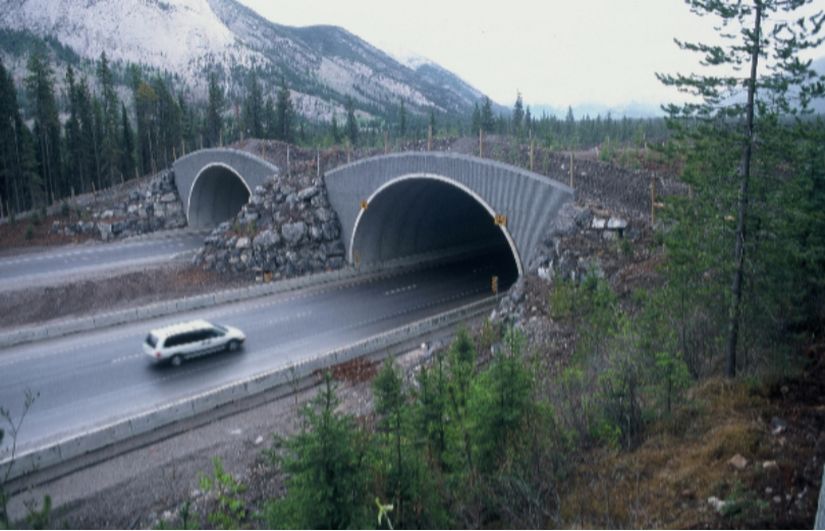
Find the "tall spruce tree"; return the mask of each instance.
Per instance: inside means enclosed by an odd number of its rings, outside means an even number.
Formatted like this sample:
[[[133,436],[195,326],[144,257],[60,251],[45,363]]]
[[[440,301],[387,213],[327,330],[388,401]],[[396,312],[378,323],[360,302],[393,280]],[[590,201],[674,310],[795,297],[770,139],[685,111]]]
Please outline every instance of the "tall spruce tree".
[[[213,71],[209,73],[208,92],[208,96],[206,116],[204,131],[204,143],[206,147],[213,147],[221,145],[223,137],[223,113],[226,105],[224,92],[218,81],[217,72]]]
[[[520,91],[518,91],[512,114],[512,133],[520,137],[523,131],[524,111],[523,100]]]
[[[246,94],[243,103],[241,119],[242,129],[246,137],[261,138],[265,137],[264,128],[264,102],[260,83],[257,71],[253,69],[248,73],[246,85]]]
[[[348,96],[346,102],[346,133],[350,143],[353,147],[357,146],[359,134],[359,128],[355,113],[354,103],[351,97]]]
[[[125,104],[121,103],[121,150],[120,171],[123,176],[128,179],[136,177],[135,172],[136,168],[134,154],[135,149],[134,134],[130,125]]]
[[[493,133],[495,129],[495,117],[492,110],[492,102],[488,96],[483,96],[480,112],[480,128],[486,133]]]
[[[114,78],[105,51],[100,54],[97,69],[98,82],[101,88],[102,126],[102,136],[100,140],[101,164],[101,171],[105,176],[106,185],[112,185],[121,177],[119,169],[120,165],[120,141],[121,137],[119,129],[120,105],[114,83]]]
[[[35,193],[33,199],[42,206],[65,194],[65,184],[62,179],[60,148],[61,144],[60,125],[56,100],[54,93],[54,83],[53,72],[47,56],[41,50],[36,50],[29,56],[28,67],[28,74],[25,80],[28,96],[33,108],[34,126],[34,133],[37,140],[37,160],[39,169],[38,173],[42,176],[45,186],[43,193]]]
[[[292,144],[295,140],[295,112],[293,107],[289,90],[283,77],[282,76],[280,87],[277,96],[277,101],[275,110],[278,133],[276,138]]]
[[[21,128],[25,128],[21,117],[17,100],[17,93],[12,76],[6,69],[0,58],[0,171],[2,175],[2,193],[0,199],[3,203],[3,212],[7,217],[10,211],[20,212],[31,205],[27,197],[29,188],[22,163],[21,152],[22,133]]]
[[[667,106],[675,138],[686,160],[685,178],[697,191],[694,203],[676,205],[683,216],[702,210],[713,214],[702,226],[704,236],[688,239],[698,247],[684,254],[704,257],[708,243],[726,244],[732,253],[721,256],[714,270],[731,276],[729,287],[723,290],[728,301],[727,328],[725,335],[725,374],[732,379],[736,374],[743,313],[743,300],[756,300],[770,295],[759,291],[758,277],[748,277],[748,272],[758,271],[765,259],[775,254],[785,254],[773,245],[780,242],[771,236],[753,238],[795,205],[770,205],[766,181],[781,189],[792,185],[794,169],[789,168],[790,176],[780,177],[784,163],[781,153],[793,145],[798,128],[791,127],[793,117],[805,110],[811,98],[823,95],[824,79],[811,70],[809,61],[802,60],[799,52],[816,47],[824,41],[820,35],[825,17],[821,12],[810,15],[800,14],[800,9],[811,4],[811,0],[754,0],[750,2],[714,0],[691,0],[687,2],[696,14],[713,16],[719,22],[721,45],[676,41],[682,49],[701,54],[710,72],[702,75],[657,75],[662,82],[694,95],[696,100],[686,104]],[[750,285],[751,297],[744,296]],[[754,226],[760,227],[760,232],[751,231]]]

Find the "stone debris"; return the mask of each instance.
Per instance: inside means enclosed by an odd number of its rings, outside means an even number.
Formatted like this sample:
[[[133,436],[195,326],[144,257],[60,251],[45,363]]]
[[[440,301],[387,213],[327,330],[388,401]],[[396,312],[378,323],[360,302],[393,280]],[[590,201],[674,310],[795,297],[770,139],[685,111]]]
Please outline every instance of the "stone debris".
[[[722,514],[729,502],[720,499],[715,496],[712,496],[707,499],[708,504],[712,506],[718,513]]]
[[[728,464],[737,469],[738,470],[742,470],[747,467],[749,461],[742,455],[737,453],[732,457],[728,460]]]
[[[787,427],[787,423],[782,419],[778,417],[773,417],[770,423],[770,427],[772,435],[776,436],[780,435],[786,431]]]
[[[774,460],[767,460],[769,461],[764,461],[762,464],[762,468],[765,470],[774,470],[778,469],[778,465],[776,461]]]

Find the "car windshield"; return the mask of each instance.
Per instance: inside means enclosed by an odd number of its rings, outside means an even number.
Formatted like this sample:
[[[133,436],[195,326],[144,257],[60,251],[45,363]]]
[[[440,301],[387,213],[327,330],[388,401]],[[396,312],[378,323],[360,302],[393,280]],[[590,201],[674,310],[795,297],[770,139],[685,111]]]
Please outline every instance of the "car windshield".
[[[146,339],[146,343],[150,345],[150,346],[154,348],[157,344],[157,339],[153,334],[149,334]]]
[[[215,324],[213,324],[214,329],[221,335],[225,335],[228,331],[229,330],[225,327],[221,325]]]

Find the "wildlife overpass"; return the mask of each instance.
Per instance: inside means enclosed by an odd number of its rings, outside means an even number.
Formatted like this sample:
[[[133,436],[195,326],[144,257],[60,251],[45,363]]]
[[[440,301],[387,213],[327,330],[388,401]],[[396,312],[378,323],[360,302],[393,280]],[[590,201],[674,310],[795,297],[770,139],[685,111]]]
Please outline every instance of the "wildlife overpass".
[[[425,255],[461,248],[485,250],[485,254],[497,254],[505,259],[514,277],[520,275],[536,256],[541,239],[562,206],[573,198],[573,189],[553,179],[509,165],[481,158],[444,152],[407,152],[363,159],[326,172],[324,179],[330,203],[338,215],[348,260],[353,264],[376,264],[412,256]],[[256,186],[279,175],[278,168],[265,160],[243,151],[221,148],[200,150],[177,160],[174,165],[175,179],[190,226],[201,228],[217,225],[238,212]]]

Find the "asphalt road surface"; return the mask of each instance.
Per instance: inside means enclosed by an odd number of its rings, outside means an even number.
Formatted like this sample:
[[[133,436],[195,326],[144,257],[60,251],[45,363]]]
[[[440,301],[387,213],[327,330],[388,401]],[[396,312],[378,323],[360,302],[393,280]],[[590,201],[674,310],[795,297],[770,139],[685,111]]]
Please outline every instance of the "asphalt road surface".
[[[0,404],[17,417],[21,412],[25,389],[39,394],[23,425],[17,443],[21,450],[134,414],[327,351],[409,323],[489,296],[491,276],[497,272],[498,262],[488,260],[462,262],[370,281],[362,280],[336,286],[314,288],[214,307],[209,309],[119,326],[0,350]],[[158,366],[142,351],[142,342],[150,329],[195,318],[202,318],[239,327],[247,334],[246,345],[237,353],[222,353],[187,361],[180,367]]]
[[[91,273],[104,270],[131,267],[143,264],[168,260],[181,253],[195,250],[203,244],[204,232],[187,232],[159,233],[140,239],[105,244],[101,243],[63,246],[48,250],[7,256],[0,258],[0,289],[19,289],[35,283]]]

